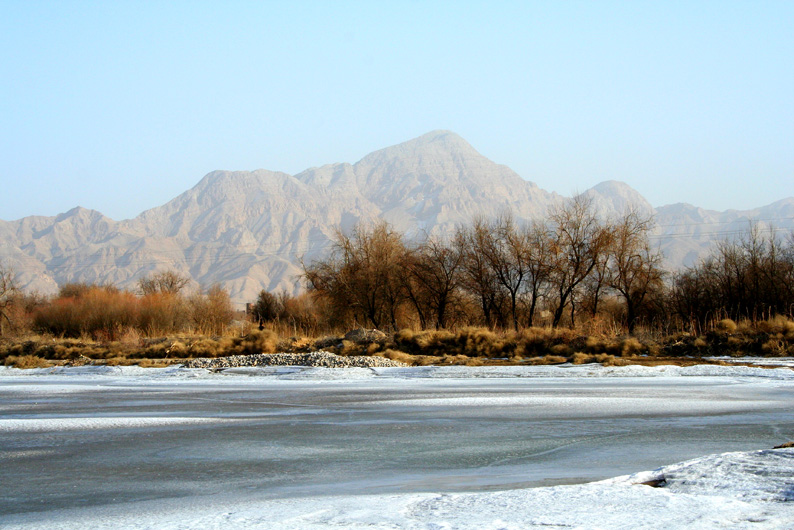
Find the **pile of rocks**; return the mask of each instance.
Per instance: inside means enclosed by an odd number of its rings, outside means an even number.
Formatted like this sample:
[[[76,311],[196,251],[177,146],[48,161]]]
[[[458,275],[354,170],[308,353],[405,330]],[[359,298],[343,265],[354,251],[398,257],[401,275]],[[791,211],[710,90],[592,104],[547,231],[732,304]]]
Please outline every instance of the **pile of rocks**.
[[[215,370],[219,369],[241,367],[268,366],[304,366],[338,368],[344,368],[359,367],[363,368],[386,367],[405,367],[404,363],[380,357],[360,356],[340,356],[324,351],[316,351],[308,353],[286,353],[238,355],[216,358],[198,358],[188,360],[182,365],[187,368],[203,368]]]

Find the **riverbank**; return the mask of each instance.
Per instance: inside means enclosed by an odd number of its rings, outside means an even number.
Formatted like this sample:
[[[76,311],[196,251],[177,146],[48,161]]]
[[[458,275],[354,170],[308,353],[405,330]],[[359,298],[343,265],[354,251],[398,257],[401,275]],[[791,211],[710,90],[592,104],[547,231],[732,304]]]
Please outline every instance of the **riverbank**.
[[[389,334],[376,330],[356,329],[345,334],[316,337],[280,337],[272,330],[253,331],[236,336],[216,337],[185,335],[147,338],[134,335],[113,342],[46,336],[30,336],[0,339],[0,360],[4,365],[25,368],[85,364],[160,366],[183,363],[194,358],[220,358],[268,354],[308,354],[321,351],[344,358],[357,357],[389,360],[411,366],[446,365],[488,366],[493,365],[541,365],[598,363],[607,366],[673,364],[684,366],[694,364],[717,364],[745,357],[770,359],[770,367],[776,359],[794,356],[794,322],[781,318],[738,325],[730,321],[721,321],[711,330],[703,334],[678,333],[662,336],[647,333],[634,336],[615,335],[559,328],[528,328],[518,331],[494,331],[486,328],[416,331],[405,329]],[[335,359],[336,364],[344,365],[345,361]]]

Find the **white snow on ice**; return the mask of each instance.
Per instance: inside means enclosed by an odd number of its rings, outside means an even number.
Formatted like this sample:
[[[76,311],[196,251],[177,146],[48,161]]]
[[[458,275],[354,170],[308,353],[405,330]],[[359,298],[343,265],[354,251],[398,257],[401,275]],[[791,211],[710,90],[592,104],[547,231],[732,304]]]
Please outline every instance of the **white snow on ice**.
[[[285,498],[227,496],[223,494],[117,504],[0,516],[0,526],[8,530],[117,528],[177,530],[190,529],[377,529],[440,530],[462,529],[499,530],[572,528],[577,529],[794,529],[794,448],[710,455],[653,470],[587,484],[469,493],[421,493],[358,495],[337,495]],[[794,372],[788,368],[770,369],[740,366],[646,367],[607,367],[585,365],[554,367],[439,367],[342,370],[291,367],[230,370],[219,373],[178,368],[96,367],[19,370],[0,366],[0,397],[4,391],[59,394],[106,385],[134,386],[157,380],[221,385],[232,378],[236,384],[255,384],[262,379],[316,381],[332,384],[371,379],[539,378],[708,377],[729,381],[738,379],[765,386],[788,385],[794,381]],[[169,417],[85,417],[0,419],[0,432],[36,432],[53,430],[134,428],[220,420],[213,418]],[[439,405],[511,405],[518,399],[523,405],[543,407],[542,399],[522,397],[460,397],[447,399],[407,399],[400,404],[411,407]],[[602,407],[597,399],[585,406],[579,399],[576,410]],[[660,488],[640,484],[649,481],[663,481]],[[621,399],[621,406],[632,407],[633,400]],[[669,407],[686,407],[686,403],[669,402]],[[741,411],[742,403],[730,403],[730,407]]]
[[[590,484],[512,490],[480,493],[360,495],[311,497],[280,499],[228,499],[221,495],[167,503],[153,501],[47,513],[46,527],[51,530],[112,528],[178,530],[189,529],[352,529],[446,530],[451,529],[505,530],[562,528],[595,529],[791,529],[794,523],[794,450],[783,449],[713,455],[650,471]],[[41,528],[42,521],[22,514],[8,517],[4,528],[17,530]],[[645,481],[664,477],[667,484],[659,488],[638,484]]]
[[[7,432],[45,432],[75,430],[106,429],[135,428],[146,428],[162,426],[197,424],[224,421],[230,421],[226,419],[220,419],[200,417],[58,417],[56,418],[42,418],[0,419],[0,433]]]

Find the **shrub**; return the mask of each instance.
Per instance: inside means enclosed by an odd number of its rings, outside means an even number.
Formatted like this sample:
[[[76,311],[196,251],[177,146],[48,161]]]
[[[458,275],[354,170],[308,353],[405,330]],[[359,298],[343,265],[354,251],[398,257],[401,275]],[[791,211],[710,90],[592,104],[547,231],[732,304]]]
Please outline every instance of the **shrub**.
[[[612,355],[606,354],[598,354],[592,355],[581,352],[575,352],[569,360],[573,364],[578,364],[601,363],[607,366],[624,365],[625,361],[616,358]]]
[[[731,319],[723,319],[716,323],[715,329],[719,332],[729,334],[735,333],[738,327],[736,323]]]
[[[644,348],[640,341],[633,337],[630,337],[623,340],[621,346],[620,350],[621,355],[625,357],[635,355],[641,352]]]
[[[37,309],[33,318],[36,329],[56,335],[70,337],[78,337],[87,334],[99,339],[111,341],[115,340],[127,329],[137,324],[137,298],[131,293],[104,286],[88,286],[81,284],[62,287],[60,297]]]
[[[53,366],[53,363],[40,357],[32,355],[25,355],[21,356],[10,356],[6,358],[4,363],[4,365],[22,369],[39,368],[44,368]]]
[[[138,317],[136,326],[140,332],[150,337],[161,336],[169,333],[173,333],[184,330],[190,320],[189,309],[185,300],[179,295],[167,292],[156,292],[140,297]]]
[[[217,284],[209,288],[205,294],[197,293],[189,299],[190,317],[198,332],[203,334],[212,335],[223,335],[226,328],[231,322],[234,314],[228,292]]]
[[[389,349],[387,349],[377,355],[384,357],[388,359],[393,360],[404,363],[410,366],[415,364],[415,356],[400,351]]]
[[[208,357],[213,358],[218,356],[223,352],[222,345],[218,341],[206,338],[204,338],[190,344],[186,353],[190,357]]]
[[[144,357],[159,359],[168,356],[167,345],[163,343],[155,343],[147,346],[143,351]]]
[[[545,365],[562,364],[568,362],[567,358],[562,356],[548,355],[544,355],[546,356],[533,357],[525,360],[527,363],[533,365]]]
[[[179,358],[184,357],[187,352],[187,348],[185,344],[179,341],[174,341],[166,351],[167,356],[171,357],[175,357]]]
[[[762,350],[765,355],[772,356],[785,356],[787,353],[787,349],[785,343],[781,340],[775,338],[771,338],[762,345]]]
[[[273,330],[266,329],[259,331],[254,331],[242,338],[233,340],[233,349],[236,354],[241,354],[246,355],[264,353],[275,353],[278,343],[278,336]]]
[[[169,366],[171,363],[171,361],[158,359],[154,360],[155,359],[142,359],[137,363],[140,367],[145,368],[161,368]]]

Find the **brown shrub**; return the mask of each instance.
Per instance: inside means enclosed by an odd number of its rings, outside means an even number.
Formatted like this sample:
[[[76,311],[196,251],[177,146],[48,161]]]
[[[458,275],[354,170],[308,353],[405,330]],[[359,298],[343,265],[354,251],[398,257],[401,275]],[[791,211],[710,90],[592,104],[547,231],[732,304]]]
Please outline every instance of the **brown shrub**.
[[[4,362],[5,366],[10,366],[22,369],[41,368],[45,368],[53,366],[53,363],[40,357],[33,355],[25,355],[21,356],[8,356]]]
[[[189,345],[186,353],[188,357],[208,357],[213,358],[218,356],[222,351],[222,347],[219,341],[207,338],[203,338],[193,342]]]
[[[384,357],[388,359],[393,360],[404,363],[410,366],[415,364],[415,356],[399,351],[391,349],[387,349],[377,354],[380,356]]]
[[[776,338],[771,338],[762,345],[762,350],[765,355],[772,356],[780,356],[778,357],[786,356],[787,352],[787,348],[785,342]]]
[[[341,338],[334,336],[326,336],[318,339],[314,341],[313,346],[314,350],[321,350],[334,347],[341,342]]]
[[[338,355],[349,356],[363,355],[365,350],[366,346],[365,344],[359,344],[352,341],[346,340],[341,340],[341,346],[336,348],[336,352]]]
[[[736,323],[731,319],[723,319],[716,323],[715,328],[718,332],[729,334],[735,333],[738,327]]]
[[[315,342],[313,339],[305,337],[291,337],[287,339],[280,339],[275,347],[275,351],[282,352],[307,352],[314,349]]]
[[[640,353],[644,350],[644,346],[640,342],[640,341],[633,337],[628,337],[622,341],[620,349],[620,354],[625,357],[636,355]]]
[[[154,344],[149,344],[142,352],[143,357],[159,359],[168,356],[168,345],[164,343],[158,343]]]
[[[135,364],[135,361],[126,357],[122,356],[116,356],[112,357],[109,357],[104,360],[103,364],[107,366],[129,366]]]
[[[612,348],[614,346],[605,340],[599,337],[590,335],[586,338],[585,345],[586,351],[593,353],[598,352],[602,352]]]
[[[185,357],[187,351],[187,346],[183,343],[179,341],[174,341],[166,351],[167,356],[180,358]]]
[[[592,355],[581,352],[576,352],[571,356],[570,361],[573,364],[578,364],[601,363],[607,366],[618,366],[627,364],[625,360],[615,358],[613,355],[605,354],[604,353]]]
[[[102,340],[112,341],[117,339],[124,331],[137,323],[137,297],[132,293],[105,286],[82,286],[78,289],[62,289],[60,297],[47,304],[37,308],[34,314],[33,321],[36,329],[58,336],[77,337],[87,334]]]
[[[137,363],[139,367],[146,368],[161,368],[166,367],[172,364],[172,361],[159,359],[142,359]]]
[[[251,332],[247,336],[233,339],[231,343],[230,353],[241,355],[247,355],[263,353],[273,353],[277,351],[277,347],[279,343],[278,336],[275,332],[269,329],[264,329]]]
[[[568,360],[566,357],[551,355],[544,356],[534,357],[526,359],[526,363],[533,365],[545,365],[562,364],[568,362]]]

